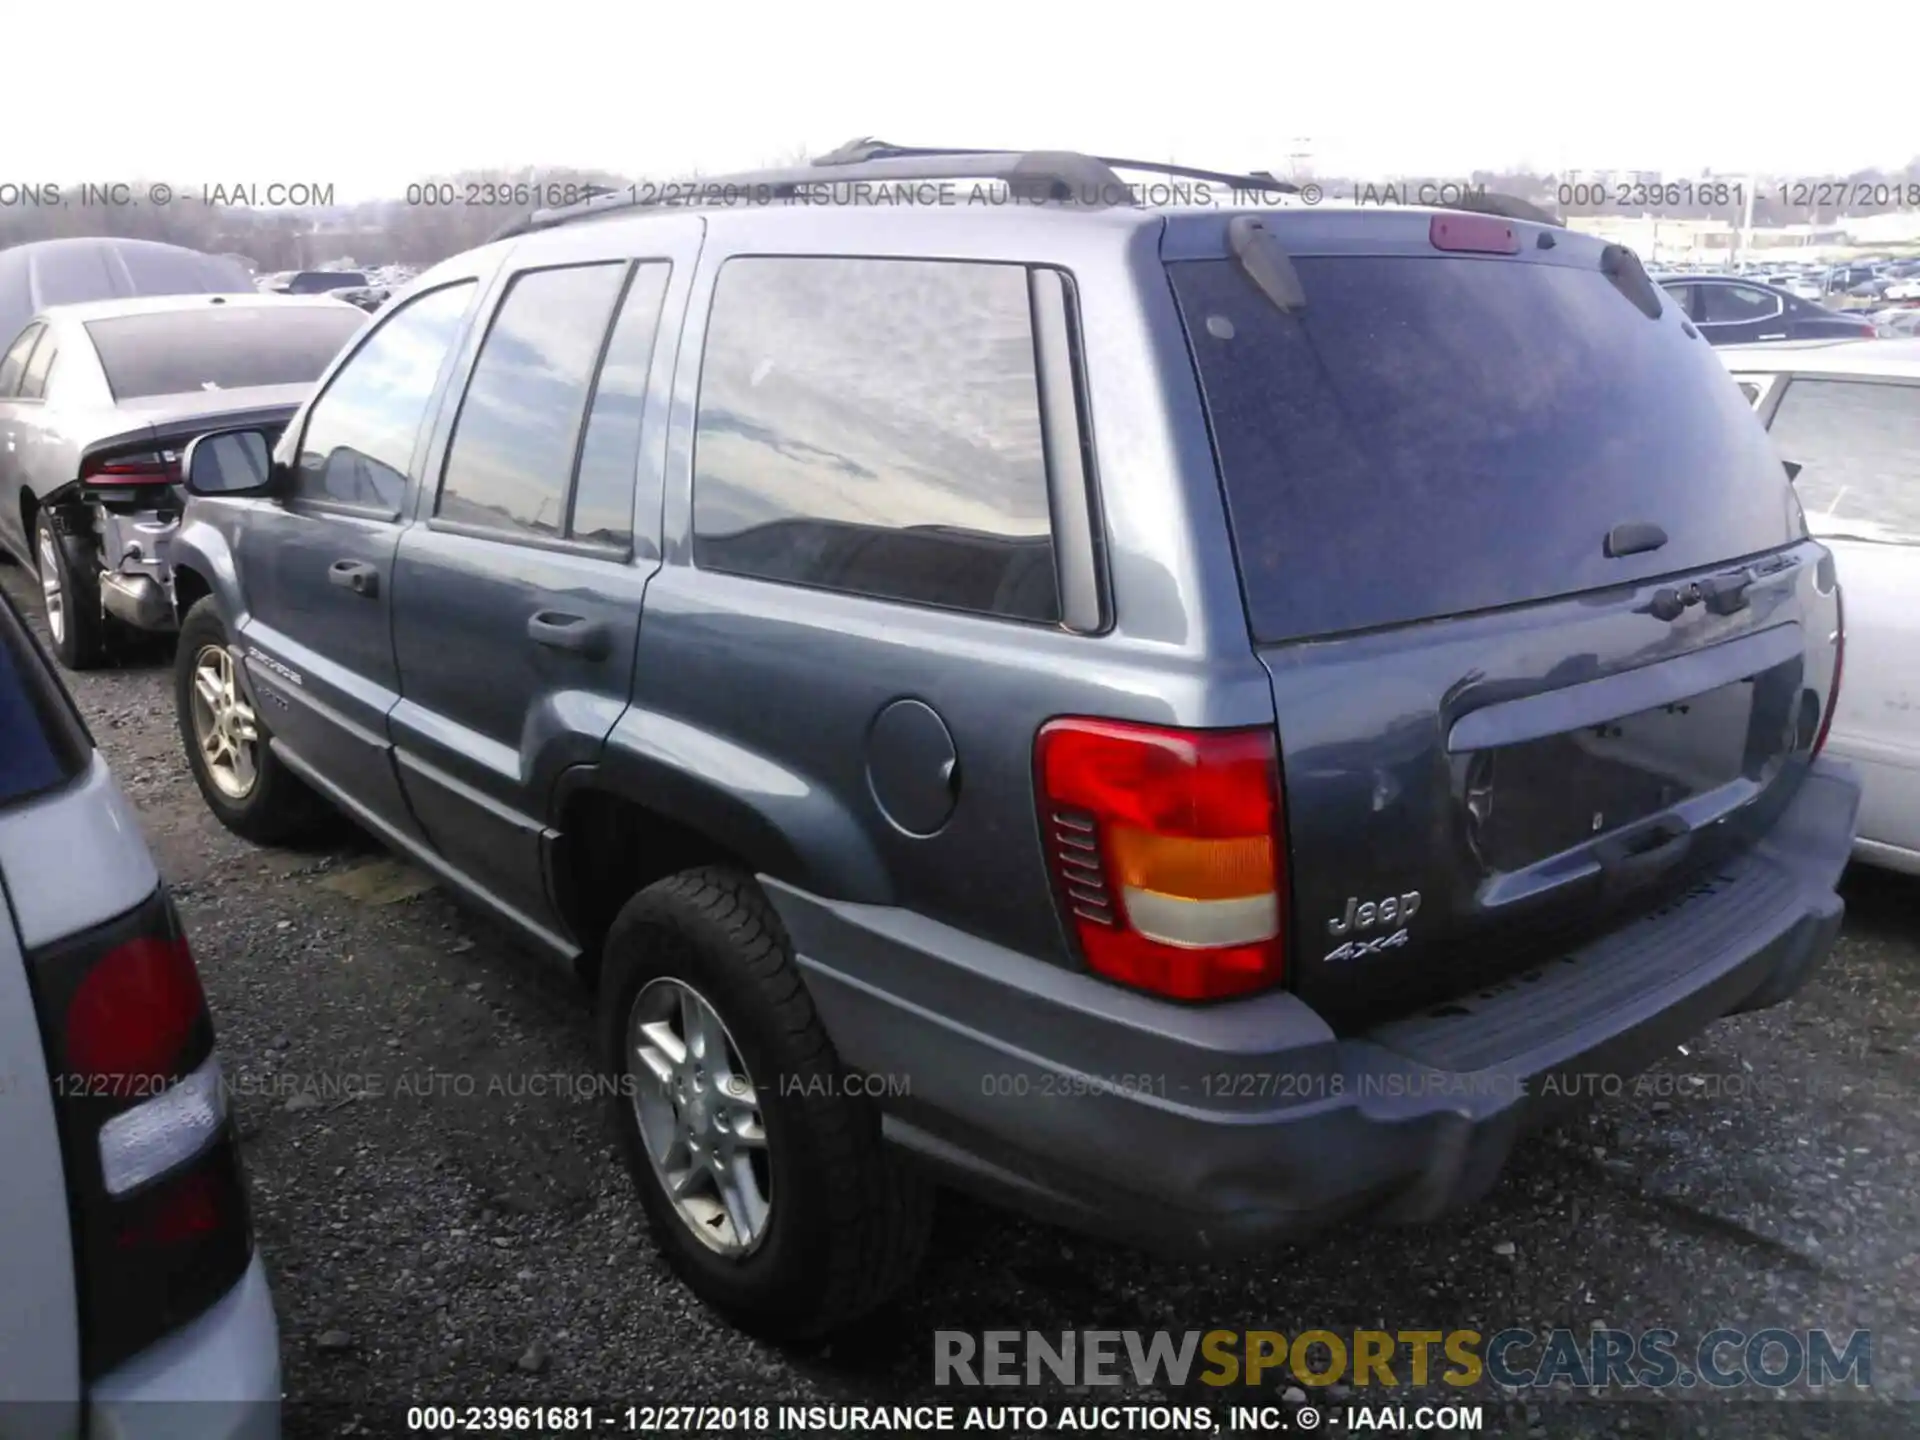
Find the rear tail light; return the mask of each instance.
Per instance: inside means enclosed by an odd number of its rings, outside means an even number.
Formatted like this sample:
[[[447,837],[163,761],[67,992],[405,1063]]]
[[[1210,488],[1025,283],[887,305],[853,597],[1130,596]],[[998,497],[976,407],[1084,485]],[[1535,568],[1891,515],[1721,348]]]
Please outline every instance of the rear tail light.
[[[205,1311],[240,1279],[252,1255],[252,1238],[241,1172],[204,996],[193,959],[163,890],[137,910],[97,930],[44,947],[28,959],[58,1113],[80,1287],[84,1365],[89,1376],[98,1376]]]
[[[164,1074],[185,1050],[207,1010],[196,969],[183,936],[138,935],[92,962],[66,1007],[65,1041],[68,1067],[79,1080],[133,1084],[146,1077]]]
[[[1834,591],[1835,605],[1835,640],[1834,667],[1825,708],[1815,739],[1810,758],[1818,758],[1827,741],[1840,698],[1845,649],[1844,594],[1837,586]]]
[[[156,451],[91,459],[83,463],[81,480],[99,484],[171,484],[181,482],[178,451]]]
[[[1215,1000],[1271,987],[1284,976],[1285,865],[1275,739],[1271,729],[1218,731],[1174,729],[1088,719],[1061,719],[1046,724],[1035,741],[1041,824],[1059,898],[1090,969],[1122,983],[1181,1000]]]

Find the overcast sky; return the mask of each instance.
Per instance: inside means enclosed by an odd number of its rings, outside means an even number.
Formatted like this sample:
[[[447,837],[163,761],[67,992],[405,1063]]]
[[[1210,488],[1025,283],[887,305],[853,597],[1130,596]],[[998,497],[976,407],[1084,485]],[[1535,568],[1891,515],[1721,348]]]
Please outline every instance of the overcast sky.
[[[1865,0],[1828,10],[1737,11],[1724,6],[1526,4],[1114,5],[836,3],[586,4],[565,0],[498,6],[202,0],[189,6],[59,6],[24,0],[7,17],[4,91],[13,121],[0,153],[0,181],[69,183],[82,179],[333,183],[340,201],[398,194],[408,180],[472,167],[569,164],[653,176],[748,167],[869,133],[898,143],[1055,148],[1282,172],[1304,152],[1317,173],[1369,179],[1509,166],[1658,169],[1670,175],[1757,168],[1791,176],[1903,164],[1920,151],[1920,111],[1898,39],[1916,34],[1909,6]]]

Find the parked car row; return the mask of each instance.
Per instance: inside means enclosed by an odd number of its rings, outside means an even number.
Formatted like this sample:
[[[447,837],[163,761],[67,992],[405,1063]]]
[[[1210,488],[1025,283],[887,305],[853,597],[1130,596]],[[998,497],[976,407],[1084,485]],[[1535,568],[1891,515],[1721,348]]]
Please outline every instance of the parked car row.
[[[1751,263],[1710,272],[1672,266],[1650,267],[1660,280],[1679,273],[1706,273],[1768,285],[1808,301],[1852,307],[1881,297],[1899,301],[1920,278],[1920,257],[1890,258],[1865,257],[1841,263],[1814,261]]]
[[[1779,1004],[1804,985],[1837,935],[1862,798],[1856,773],[1829,754],[1855,597],[1838,534],[1811,533],[1788,468],[1714,350],[1719,277],[1651,278],[1629,251],[1527,217],[1421,209],[1214,211],[1057,204],[992,209],[662,206],[600,202],[537,216],[420,276],[371,318],[327,298],[123,302],[155,309],[38,321],[106,372],[98,324],[153,315],[344,327],[296,396],[248,392],[249,414],[173,409],[84,444],[21,487],[56,543],[21,547],[74,635],[72,538],[91,535],[102,624],[125,576],[150,575],[180,628],[173,683],[184,757],[213,816],[242,837],[277,843],[344,812],[593,993],[609,1116],[662,1253],[701,1297],[746,1328],[784,1339],[832,1332],[907,1285],[929,1236],[931,1185],[945,1180],[1071,1226],[1216,1260],[1351,1218],[1424,1219],[1485,1194],[1521,1136],[1558,1113],[1549,1074],[1634,1070],[1721,1016]],[[834,157],[834,180],[988,178],[1056,193],[1124,194],[1118,162],[1056,154],[926,154],[873,145]],[[103,499],[105,462],[145,465],[190,497],[177,512]],[[819,167],[727,178],[713,190],[817,184]],[[843,1083],[848,1074],[912,1076],[909,1096]],[[1284,1096],[1235,1077],[1301,1076]]]

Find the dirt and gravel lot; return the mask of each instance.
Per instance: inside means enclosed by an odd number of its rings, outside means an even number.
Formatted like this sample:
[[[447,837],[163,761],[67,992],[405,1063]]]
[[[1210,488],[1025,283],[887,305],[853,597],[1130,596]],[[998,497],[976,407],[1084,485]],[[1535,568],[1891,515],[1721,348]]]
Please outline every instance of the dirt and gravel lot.
[[[1678,1390],[1664,1402],[1480,1390],[1492,1434],[1879,1436],[1920,1431],[1920,1058],[1920,885],[1865,873],[1849,879],[1846,936],[1811,990],[1788,1007],[1720,1024],[1644,1089],[1601,1100],[1593,1114],[1527,1143],[1490,1201],[1441,1228],[1342,1230],[1259,1263],[1216,1268],[1167,1264],[951,1200],[921,1285],[892,1312],[830,1348],[794,1355],[745,1339],[703,1311],[666,1273],[607,1136],[599,1104],[570,1094],[593,1064],[586,1001],[493,928],[350,834],[315,852],[260,850],[227,834],[207,814],[185,768],[174,723],[169,648],[161,644],[115,669],[69,678],[83,712],[137,809],[188,925],[215,1012],[282,1324],[289,1434],[400,1433],[406,1403],[895,1403],[926,1392],[936,1329],[1357,1329],[1667,1326],[1689,1342],[1720,1326],[1874,1331],[1872,1394],[1710,1402]],[[28,576],[8,567],[0,578],[25,613],[38,614]],[[1213,1391],[1158,1398],[1222,1406]],[[1390,1399],[1331,1392],[1318,1405]]]

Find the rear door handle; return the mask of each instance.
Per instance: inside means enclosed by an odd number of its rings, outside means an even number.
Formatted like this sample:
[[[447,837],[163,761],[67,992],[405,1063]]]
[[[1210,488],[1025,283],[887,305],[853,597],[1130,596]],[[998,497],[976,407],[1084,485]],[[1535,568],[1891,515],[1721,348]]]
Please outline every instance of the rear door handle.
[[[528,620],[527,633],[534,642],[546,647],[580,655],[597,660],[605,657],[609,649],[609,631],[606,625],[578,615],[544,610],[534,613]]]
[[[377,598],[379,591],[379,572],[372,564],[347,560],[337,560],[329,568],[329,582],[364,598]]]

